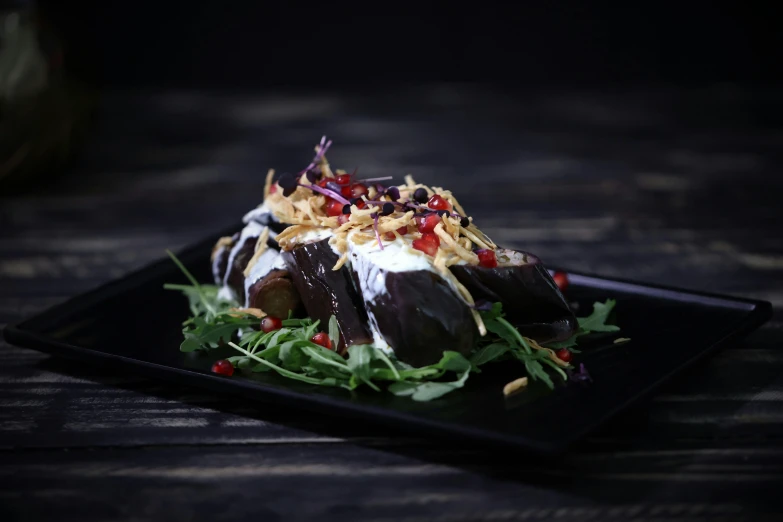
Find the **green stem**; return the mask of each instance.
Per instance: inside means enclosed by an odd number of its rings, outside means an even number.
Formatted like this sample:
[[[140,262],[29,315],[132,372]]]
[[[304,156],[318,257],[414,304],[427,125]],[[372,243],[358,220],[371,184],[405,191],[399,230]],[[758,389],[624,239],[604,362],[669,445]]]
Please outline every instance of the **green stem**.
[[[389,367],[397,381],[401,379],[400,375],[398,371],[386,354],[381,350],[376,348],[376,356]]]
[[[172,260],[196,289],[204,305],[213,316],[217,315],[217,311],[209,304],[203,291],[200,285],[196,279],[187,269],[182,262],[178,259],[174,253],[167,249],[166,252]]]
[[[521,346],[525,349],[528,354],[533,354],[532,349],[525,339],[521,335],[517,329],[502,317],[497,317],[496,320],[505,326],[512,334]]]
[[[259,357],[240,347],[233,342],[229,342],[229,346],[230,346],[256,361],[273,369],[281,375],[304,382],[318,385],[323,383],[321,379],[312,378],[295,373],[269,362]]]

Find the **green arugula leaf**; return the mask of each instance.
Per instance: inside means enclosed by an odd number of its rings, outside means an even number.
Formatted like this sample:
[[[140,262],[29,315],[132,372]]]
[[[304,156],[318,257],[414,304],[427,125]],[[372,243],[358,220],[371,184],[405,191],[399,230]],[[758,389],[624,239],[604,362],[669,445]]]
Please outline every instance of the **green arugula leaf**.
[[[395,383],[389,386],[388,390],[395,395],[400,396],[410,396],[413,400],[421,402],[429,401],[441,397],[450,392],[463,387],[470,373],[469,370],[462,373],[457,380],[450,382],[425,382],[413,383],[404,381]]]
[[[237,314],[238,303],[220,296],[220,288],[214,285],[200,285],[173,253],[168,253],[192,285],[163,285],[166,289],[180,291],[187,299],[192,316],[183,323],[183,340],[180,349],[185,352],[219,347],[225,343],[241,354],[227,358],[237,369],[255,372],[275,372],[287,378],[314,385],[336,387],[352,390],[363,384],[379,392],[378,382],[390,382],[388,392],[418,401],[433,400],[464,386],[470,374],[489,362],[512,358],[522,363],[531,379],[538,380],[553,388],[552,372],[565,380],[566,375],[562,368],[550,358],[549,352],[533,349],[516,328],[505,319],[500,303],[495,303],[490,310],[480,312],[489,333],[469,358],[455,351],[445,351],[438,363],[417,368],[396,359],[373,345],[349,346],[346,358],[333,351],[311,342],[312,336],[319,331],[320,321],[288,317],[280,330],[266,333],[252,329],[260,323],[257,317]],[[588,333],[617,331],[618,327],[605,323],[615,304],[614,299],[603,303],[595,303],[592,315],[578,320],[580,327],[576,335],[562,342],[550,344],[550,348],[570,348],[576,345],[579,337]],[[327,332],[336,350],[340,340],[339,325],[333,315],[328,321]]]
[[[593,311],[590,316],[583,318],[577,318],[581,331],[586,333],[593,332],[612,332],[620,330],[616,325],[606,324],[608,317],[617,302],[613,299],[609,299],[605,303],[595,302],[593,306]]]
[[[332,315],[328,323],[328,335],[334,348],[338,349],[340,341],[340,336],[338,323],[335,315]]]
[[[485,346],[474,352],[469,361],[476,366],[480,366],[496,359],[508,353],[511,348],[508,343],[492,343]]]

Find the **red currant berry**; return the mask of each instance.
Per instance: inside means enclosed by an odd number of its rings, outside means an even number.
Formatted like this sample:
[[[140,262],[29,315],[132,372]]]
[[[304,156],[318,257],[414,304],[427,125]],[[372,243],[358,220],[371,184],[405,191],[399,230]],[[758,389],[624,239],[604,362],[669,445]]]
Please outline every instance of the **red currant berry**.
[[[358,183],[351,186],[350,189],[351,193],[351,197],[359,197],[364,196],[368,194],[368,188],[365,184]]]
[[[440,239],[437,234],[433,233],[429,232],[431,233],[426,233],[422,234],[422,238],[420,239],[434,243],[436,247],[441,245],[440,244]]]
[[[449,202],[445,200],[442,196],[436,194],[429,198],[427,205],[430,209],[437,210],[449,210],[451,206]]]
[[[476,253],[479,259],[479,263],[482,267],[489,268],[494,268],[498,266],[498,264],[495,252],[493,250],[485,249],[477,250]]]
[[[441,218],[436,214],[429,214],[425,216],[417,216],[415,219],[418,229],[422,233],[428,233],[433,232],[437,224],[441,222]]]
[[[265,316],[261,321],[261,330],[267,333],[278,330],[282,328],[282,320],[278,318],[271,316]]]
[[[552,277],[556,284],[559,290],[562,292],[569,286],[569,280],[567,274],[564,272],[555,272]]]
[[[430,256],[435,256],[439,247],[434,242],[423,239],[415,239],[412,243],[412,247],[417,250],[421,251]]]
[[[214,363],[211,368],[211,372],[221,375],[232,376],[234,372],[234,367],[229,361],[224,359],[225,360],[219,360]]]
[[[328,349],[332,349],[332,344],[328,334],[323,332],[319,332],[319,333],[314,334],[310,341],[321,346]]]
[[[558,358],[567,363],[571,361],[572,357],[572,353],[566,348],[562,348],[562,349],[557,350],[556,354]]]
[[[342,215],[343,211],[344,204],[332,199],[330,199],[325,206],[325,210],[328,216],[332,217],[334,216],[338,216]]]

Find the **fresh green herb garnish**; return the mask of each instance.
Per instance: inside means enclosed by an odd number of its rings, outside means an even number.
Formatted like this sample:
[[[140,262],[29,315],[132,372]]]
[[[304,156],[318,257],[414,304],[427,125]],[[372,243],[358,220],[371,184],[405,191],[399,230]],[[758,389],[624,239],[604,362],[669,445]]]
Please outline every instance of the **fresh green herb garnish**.
[[[515,359],[523,364],[529,377],[554,388],[553,373],[566,381],[565,369],[570,366],[554,361],[550,349],[570,348],[575,345],[578,337],[594,332],[614,332],[620,328],[605,323],[616,301],[596,302],[591,316],[578,319],[580,328],[570,339],[543,347],[521,335],[517,329],[504,319],[501,303],[495,303],[491,310],[480,312],[489,333],[481,341],[469,358],[452,351],[446,351],[436,364],[415,368],[371,345],[350,346],[346,358],[311,341],[314,334],[322,330],[318,320],[290,318],[282,320],[282,329],[266,333],[252,328],[259,324],[259,318],[241,311],[237,302],[220,297],[217,285],[200,285],[173,253],[167,252],[192,285],[163,285],[167,289],[180,291],[187,297],[192,316],[183,323],[183,341],[179,349],[184,352],[215,349],[222,345],[232,347],[239,355],[227,358],[235,367],[252,372],[273,371],[285,377],[310,384],[353,390],[364,385],[378,392],[384,384],[389,392],[418,401],[433,400],[464,386],[471,372],[480,373],[480,367],[490,362]],[[336,318],[332,315],[326,329],[333,346],[339,345],[339,331]]]

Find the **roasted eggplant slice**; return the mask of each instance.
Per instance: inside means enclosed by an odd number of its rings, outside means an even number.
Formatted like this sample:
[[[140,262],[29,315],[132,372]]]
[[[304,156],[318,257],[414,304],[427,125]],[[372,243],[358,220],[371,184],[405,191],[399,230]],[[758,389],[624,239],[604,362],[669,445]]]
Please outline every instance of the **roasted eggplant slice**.
[[[294,286],[287,270],[273,270],[264,277],[250,285],[247,291],[248,295],[247,306],[253,308],[259,308],[269,315],[280,318],[287,318],[290,312],[296,315],[302,303],[298,292]]]
[[[391,346],[398,359],[414,366],[423,366],[437,362],[446,350],[468,354],[478,338],[478,332],[468,306],[458,298],[454,290],[436,273],[426,270],[391,272],[380,270],[366,272],[360,271],[355,275],[361,286],[367,282],[361,282],[361,277],[371,277],[378,281],[383,280],[384,291],[367,300],[365,304],[376,329],[386,343]]]
[[[372,344],[373,338],[367,326],[367,316],[361,296],[354,285],[350,269],[346,265],[338,270],[331,270],[339,259],[331,247],[327,238],[316,242],[299,245],[292,250],[283,252],[282,256],[308,315],[312,320],[320,320],[325,329],[332,314],[336,317],[341,337],[340,347],[342,352],[347,346],[361,344]]]
[[[494,268],[466,265],[455,265],[450,268],[455,277],[466,287],[476,301],[483,300],[502,303],[506,318],[513,325],[524,335],[540,342],[562,341],[570,337],[577,330],[577,322],[567,303],[539,258],[529,254],[506,249],[498,249],[495,254],[500,264]]]

